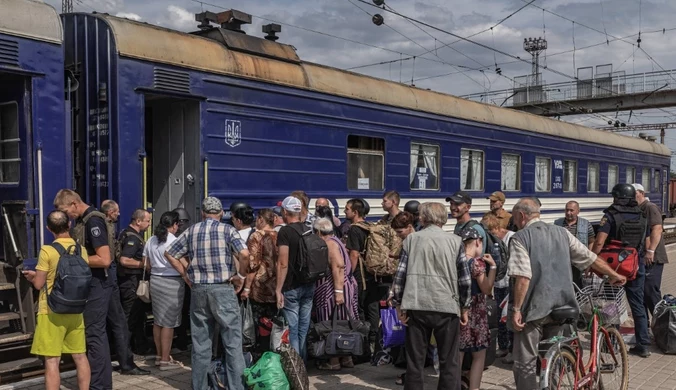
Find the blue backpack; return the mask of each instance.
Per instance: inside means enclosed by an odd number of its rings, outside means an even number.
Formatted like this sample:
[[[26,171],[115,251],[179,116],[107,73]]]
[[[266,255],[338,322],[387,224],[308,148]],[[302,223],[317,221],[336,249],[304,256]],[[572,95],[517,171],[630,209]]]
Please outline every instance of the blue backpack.
[[[60,244],[55,242],[50,245],[58,252],[60,256],[52,289],[47,298],[47,303],[52,312],[59,314],[83,314],[89,294],[90,284],[92,276],[91,270],[89,266],[82,256],[80,245],[72,245],[67,250]]]

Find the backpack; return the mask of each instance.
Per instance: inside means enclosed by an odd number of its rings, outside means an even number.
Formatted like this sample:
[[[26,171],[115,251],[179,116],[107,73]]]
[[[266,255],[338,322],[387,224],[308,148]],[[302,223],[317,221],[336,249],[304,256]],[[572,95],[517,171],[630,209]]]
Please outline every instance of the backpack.
[[[80,245],[71,245],[67,250],[60,244],[56,242],[50,244],[60,255],[51,292],[47,295],[47,303],[52,312],[59,314],[83,314],[89,294],[90,284],[92,276],[91,270],[89,266],[82,256]]]
[[[486,253],[491,254],[491,255],[496,263],[497,269],[495,280],[497,281],[503,279],[507,272],[509,257],[509,251],[507,245],[498,237],[493,234],[482,224],[474,220],[470,220],[465,226],[465,228],[480,225],[483,229],[486,235]],[[490,271],[487,268],[486,272]]]
[[[310,229],[305,231],[297,225],[289,225],[300,237],[299,247],[297,260],[294,265],[295,276],[297,277],[298,281],[304,284],[311,283],[323,278],[331,274],[329,263],[328,247],[325,241],[317,235]]]
[[[369,233],[365,245],[365,251],[362,257],[364,266],[368,272],[376,276],[391,276],[395,274],[398,267],[399,257],[402,247],[402,241],[397,235],[390,225],[378,225],[364,221],[354,224]]]

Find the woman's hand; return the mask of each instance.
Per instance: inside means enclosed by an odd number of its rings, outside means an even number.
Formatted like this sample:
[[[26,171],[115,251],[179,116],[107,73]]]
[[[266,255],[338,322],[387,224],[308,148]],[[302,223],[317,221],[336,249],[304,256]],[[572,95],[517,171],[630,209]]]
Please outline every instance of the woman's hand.
[[[341,305],[345,303],[344,293],[340,293],[336,292],[335,295],[335,301],[336,305]]]
[[[494,260],[490,254],[485,254],[483,257],[484,262],[485,262],[490,266],[495,266],[496,264]]]

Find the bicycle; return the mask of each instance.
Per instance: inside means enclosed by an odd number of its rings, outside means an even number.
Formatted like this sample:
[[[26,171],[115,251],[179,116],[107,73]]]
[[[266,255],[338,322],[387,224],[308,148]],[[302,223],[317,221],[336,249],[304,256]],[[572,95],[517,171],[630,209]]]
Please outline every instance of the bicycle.
[[[591,336],[589,358],[586,365],[583,361],[583,350],[580,337],[572,326],[579,318],[580,311],[575,308],[567,307],[554,310],[550,316],[554,326],[568,326],[572,329],[571,336],[557,336],[539,343],[540,359],[540,389],[613,389],[626,390],[628,386],[628,364],[627,349],[623,339],[617,328],[613,326],[607,327],[602,324],[620,321],[627,314],[624,302],[624,289],[606,284],[608,277],[604,277],[596,291],[593,285],[580,288],[574,284],[579,308],[585,307],[588,303],[591,310],[591,317],[588,328]],[[594,304],[595,297],[607,304]]]

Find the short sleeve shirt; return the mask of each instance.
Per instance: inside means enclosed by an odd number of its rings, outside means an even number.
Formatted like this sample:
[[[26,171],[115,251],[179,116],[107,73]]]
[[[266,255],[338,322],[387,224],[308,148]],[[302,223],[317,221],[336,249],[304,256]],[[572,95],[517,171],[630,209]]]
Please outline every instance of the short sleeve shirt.
[[[660,225],[661,227],[663,223],[661,211],[659,209],[655,204],[651,202],[646,200],[639,206],[646,214],[647,218],[647,222],[649,230],[652,230],[652,226]],[[668,259],[666,249],[663,238],[661,238],[655,250],[654,261],[661,264],[668,263]]]
[[[46,282],[47,293],[44,288],[40,290],[40,293],[38,307],[38,315],[43,314],[49,314],[50,311],[47,302],[47,294],[51,292],[53,285],[60,256],[56,249],[50,245],[45,245],[40,250],[36,270],[47,272]],[[71,238],[60,238],[55,240],[55,242],[61,245],[66,250],[71,246],[76,244],[75,240]],[[84,247],[81,247],[81,253],[84,260],[88,263],[88,257],[87,252]]]
[[[107,228],[105,220],[94,215],[93,217],[89,218],[85,226],[84,232],[85,236],[85,242],[84,246],[88,256],[96,255],[96,249],[105,246],[109,246]],[[102,268],[92,268],[92,277],[106,278],[106,270]],[[92,206],[87,209],[81,218],[94,211],[98,211]],[[112,256],[113,248],[110,248]]]
[[[296,281],[294,272],[298,258],[301,237],[296,229],[300,228],[303,232],[307,230],[305,223],[296,222],[282,227],[279,232],[277,238],[277,247],[287,246],[289,248],[288,253],[288,269],[282,290],[287,291],[292,290],[301,286],[301,284]]]

